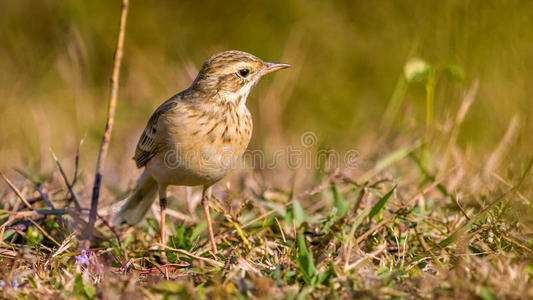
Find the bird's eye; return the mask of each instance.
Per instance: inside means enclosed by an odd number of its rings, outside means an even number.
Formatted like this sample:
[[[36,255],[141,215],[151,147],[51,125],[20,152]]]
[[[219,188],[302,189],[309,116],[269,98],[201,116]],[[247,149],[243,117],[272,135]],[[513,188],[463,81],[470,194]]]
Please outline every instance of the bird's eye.
[[[239,73],[242,77],[246,77],[249,73],[249,69],[241,69],[240,71],[239,69]]]

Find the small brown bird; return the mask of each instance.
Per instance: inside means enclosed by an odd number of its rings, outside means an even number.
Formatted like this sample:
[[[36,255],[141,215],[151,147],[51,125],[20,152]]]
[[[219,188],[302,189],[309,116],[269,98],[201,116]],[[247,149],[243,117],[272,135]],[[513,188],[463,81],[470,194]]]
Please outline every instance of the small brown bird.
[[[117,225],[125,222],[131,225],[135,225],[141,222],[155,199],[157,191],[159,196],[161,216],[160,239],[163,244],[165,236],[165,212],[168,185],[203,186],[202,205],[206,217],[212,250],[216,255],[216,246],[209,211],[209,201],[212,185],[223,178],[248,147],[252,131],[252,120],[251,115],[245,104],[250,91],[263,75],[278,70],[289,67],[289,64],[264,62],[255,56],[241,51],[225,51],[211,57],[205,62],[196,78],[190,87],[172,97],[159,106],[149,120],[139,140],[134,158],[138,168],[145,167],[145,171],[139,179],[135,190],[115,217],[113,223]]]

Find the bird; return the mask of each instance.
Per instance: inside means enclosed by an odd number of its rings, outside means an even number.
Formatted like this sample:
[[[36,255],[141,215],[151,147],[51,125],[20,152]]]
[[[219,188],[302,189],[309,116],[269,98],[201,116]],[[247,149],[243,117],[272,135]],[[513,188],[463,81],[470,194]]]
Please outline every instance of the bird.
[[[251,114],[246,105],[247,98],[251,90],[265,74],[290,67],[290,64],[266,62],[251,54],[242,51],[230,50],[213,55],[203,63],[197,76],[189,87],[171,97],[159,106],[152,115],[140,137],[133,158],[138,168],[145,168],[133,192],[126,200],[112,221],[115,226],[125,223],[133,226],[141,223],[157,196],[159,197],[160,213],[160,243],[165,244],[165,210],[167,206],[167,186],[202,186],[202,203],[207,225],[212,252],[216,257],[217,251],[209,209],[209,202],[212,186],[226,175],[245,152],[251,137],[253,125]],[[166,259],[162,250],[161,260]]]

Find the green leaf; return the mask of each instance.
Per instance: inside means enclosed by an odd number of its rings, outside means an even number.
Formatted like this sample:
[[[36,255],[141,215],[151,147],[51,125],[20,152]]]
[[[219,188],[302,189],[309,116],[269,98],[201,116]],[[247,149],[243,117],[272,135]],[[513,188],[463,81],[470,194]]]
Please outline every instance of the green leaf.
[[[165,253],[169,262],[172,263],[176,263],[178,260],[178,258],[175,252],[167,250],[165,250]]]
[[[159,232],[159,225],[157,221],[154,219],[152,218],[148,218],[147,217],[146,222],[149,226],[150,227],[156,232]]]
[[[458,65],[450,63],[444,66],[444,72],[450,81],[454,82],[459,83],[464,81],[466,77],[464,70]]]
[[[362,222],[364,218],[368,215],[370,211],[370,207],[368,205],[356,218],[352,225],[348,237],[347,235],[344,241],[346,243],[348,243],[350,239],[351,239],[354,237],[355,231]]]
[[[289,271],[288,270],[285,274],[285,278],[288,279],[292,278],[293,277],[297,274],[297,272],[293,270]]]
[[[82,275],[78,273],[79,274],[76,274],[74,285],[74,292],[79,296],[85,296],[85,290]]]
[[[192,241],[196,239],[201,233],[203,231],[207,228],[207,221],[205,220],[196,225],[191,234],[190,239]],[[213,212],[211,216],[211,217],[213,220],[216,216],[216,212]]]
[[[298,265],[300,269],[307,284],[311,284],[312,279],[316,275],[317,271],[313,261],[312,253],[309,252],[306,246],[304,234],[298,234],[297,241],[299,250]]]
[[[523,270],[525,272],[530,273],[528,274],[533,275],[533,266],[532,264],[528,264],[530,265],[525,266]]]
[[[39,288],[37,283],[32,275],[28,275],[27,277],[28,281],[33,287],[37,289],[38,288]]]
[[[337,210],[339,215],[342,216],[347,212],[349,208],[347,203],[344,197],[340,192],[337,187],[338,186],[334,183],[331,184],[331,189],[333,194],[334,200],[334,206]]]
[[[287,206],[286,208],[285,217],[285,222],[287,227],[291,228],[294,221],[294,225],[298,228],[305,220],[305,214],[303,209],[299,201],[295,199],[292,204]]]
[[[317,284],[321,284],[327,280],[328,280],[328,278],[332,277],[335,275],[334,271],[330,268],[324,272],[320,272],[317,277]]]
[[[498,299],[490,290],[484,287],[481,287],[478,292],[478,296],[483,299],[486,300],[494,300]]]
[[[93,285],[86,285],[84,284],[82,274],[78,273],[75,278],[74,286],[74,290],[73,290],[75,294],[84,298],[93,299],[96,295],[96,291]]]
[[[189,250],[192,246],[192,241],[194,241],[190,238],[193,236],[193,232],[192,228],[183,226],[176,226],[175,233],[175,235],[170,236],[169,239],[169,245],[177,249],[184,249]]]
[[[371,220],[385,205],[387,201],[390,197],[396,188],[396,186],[394,186],[389,192],[380,199],[372,209],[369,214],[369,219]]]
[[[370,213],[370,207],[365,207],[365,208],[356,218],[352,226],[351,236],[354,232],[362,222],[365,217]]]
[[[298,200],[295,200],[293,203],[292,207],[295,223],[295,224],[297,228],[301,226],[301,225],[305,220],[305,214],[303,208]]]
[[[364,174],[364,175],[360,177],[360,181],[364,182],[368,180],[386,168],[398,161],[402,159],[418,148],[423,144],[421,139],[418,139],[413,143],[405,146],[389,154],[377,162],[375,167]]]
[[[294,215],[292,207],[292,205],[290,205],[286,207],[285,218],[285,223],[288,228],[292,228],[293,221],[294,219]]]
[[[93,299],[95,297],[96,293],[96,289],[91,285],[86,285],[85,288],[85,292],[87,297],[91,299]]]
[[[307,299],[310,292],[312,292],[312,288],[311,290],[308,286],[308,288],[304,288],[298,295],[296,298],[296,300],[302,300]]]
[[[4,233],[3,238],[4,241],[7,240],[11,239],[16,232],[15,231],[11,229],[7,229]]]
[[[43,236],[40,231],[36,230],[33,226],[29,226],[27,232],[27,240],[30,244],[34,244],[34,245],[38,244],[42,241],[43,237]]]

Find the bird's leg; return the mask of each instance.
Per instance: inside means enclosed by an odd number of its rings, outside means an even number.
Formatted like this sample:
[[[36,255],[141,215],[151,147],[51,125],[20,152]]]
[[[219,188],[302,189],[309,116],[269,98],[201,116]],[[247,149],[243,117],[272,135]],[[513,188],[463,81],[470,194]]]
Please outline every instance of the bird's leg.
[[[212,247],[213,254],[217,255],[217,250],[211,221],[209,209],[209,200],[211,193],[211,188],[209,187],[204,186],[203,189],[202,199],[202,203],[204,211],[205,216],[207,221],[207,225],[209,233],[210,242]]]
[[[167,205],[166,192],[166,186],[162,187],[161,185],[159,188],[159,192],[160,214],[160,241],[161,245],[165,245],[165,210]],[[162,247],[160,257],[160,261],[164,264],[168,264],[168,259],[167,259],[164,247]]]

